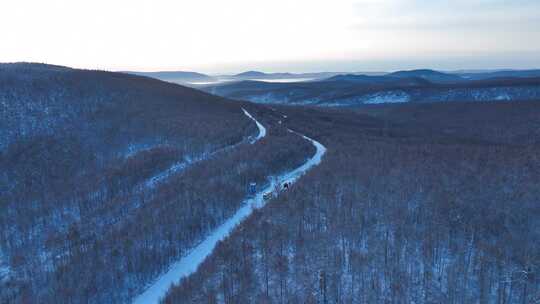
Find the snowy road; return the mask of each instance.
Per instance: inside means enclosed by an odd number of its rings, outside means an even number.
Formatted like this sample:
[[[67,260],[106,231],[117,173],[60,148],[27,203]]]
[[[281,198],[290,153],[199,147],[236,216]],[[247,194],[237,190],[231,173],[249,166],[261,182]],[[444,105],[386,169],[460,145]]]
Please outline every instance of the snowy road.
[[[242,108],[243,111],[246,116],[247,116],[255,122],[259,130],[259,133],[257,137],[251,142],[252,144],[256,142],[266,136],[266,128],[260,123],[248,112],[244,109]]]
[[[272,179],[272,182],[264,189],[259,192],[252,198],[245,200],[242,206],[235,214],[207,236],[201,243],[191,250],[191,252],[172,265],[167,272],[160,276],[155,282],[133,301],[134,304],[139,304],[158,303],[165,295],[170,286],[177,283],[183,278],[188,276],[196,271],[198,267],[212,252],[219,241],[224,239],[243,221],[252,213],[254,208],[262,208],[266,203],[263,197],[264,193],[275,191],[277,185],[282,185],[285,183],[293,183],[309,170],[317,165],[321,162],[323,156],[326,152],[326,148],[320,143],[306,136],[293,131],[289,130],[309,141],[315,146],[316,150],[315,154],[302,165],[291,171]],[[247,111],[243,110],[248,117],[254,120],[259,128],[259,135],[255,140],[255,142],[266,135],[266,129],[254,118]]]

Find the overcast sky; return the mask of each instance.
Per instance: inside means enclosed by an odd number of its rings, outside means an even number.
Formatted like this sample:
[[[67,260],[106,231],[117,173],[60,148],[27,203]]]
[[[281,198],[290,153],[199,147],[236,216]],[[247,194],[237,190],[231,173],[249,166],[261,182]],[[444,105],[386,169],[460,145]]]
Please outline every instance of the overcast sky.
[[[149,1],[125,0],[2,0],[0,4],[0,62],[27,61],[52,63],[77,67],[116,70],[193,70],[210,73],[236,72],[253,69],[270,72],[287,71],[386,71],[424,67],[441,69],[526,68],[540,68],[540,0],[314,0],[155,0]]]

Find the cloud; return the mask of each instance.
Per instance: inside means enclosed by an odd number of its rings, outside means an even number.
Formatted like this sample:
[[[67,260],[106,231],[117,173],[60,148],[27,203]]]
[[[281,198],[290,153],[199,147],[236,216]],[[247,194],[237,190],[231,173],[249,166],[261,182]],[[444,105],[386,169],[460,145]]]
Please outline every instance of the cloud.
[[[444,30],[461,29],[476,30],[480,28],[488,30],[508,27],[528,31],[540,31],[540,1],[532,0],[515,0],[511,1],[499,0],[455,0],[451,1],[427,0],[385,0],[381,1],[367,0],[362,0],[355,3],[355,9],[357,20],[353,27],[359,29],[404,30],[414,29],[433,30]]]
[[[355,3],[355,23],[351,25],[351,30],[364,39],[370,39],[374,48],[383,49],[389,49],[408,54],[415,53],[425,55],[431,52],[442,53],[463,53],[472,52],[477,53],[483,51],[487,54],[493,52],[540,51],[540,1],[520,0],[511,1],[497,0],[456,0],[452,1],[422,0],[387,0],[383,1],[363,0]]]

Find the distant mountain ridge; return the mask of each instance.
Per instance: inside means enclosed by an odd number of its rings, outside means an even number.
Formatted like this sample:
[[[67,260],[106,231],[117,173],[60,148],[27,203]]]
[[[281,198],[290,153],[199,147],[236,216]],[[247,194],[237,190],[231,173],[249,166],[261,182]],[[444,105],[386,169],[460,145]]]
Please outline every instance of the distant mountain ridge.
[[[434,83],[450,83],[464,81],[464,80],[461,76],[450,74],[428,69],[417,69],[419,70],[401,71],[395,72],[385,75],[391,77],[404,78],[408,78],[415,77],[424,79]]]
[[[514,78],[521,78],[540,77],[540,69],[533,69],[531,70],[502,70],[498,71],[478,72],[469,72],[459,73],[460,76],[466,79],[473,80],[477,80],[493,78],[505,78],[509,77]]]
[[[340,81],[353,83],[357,84],[368,85],[389,85],[389,84],[406,86],[421,85],[429,84],[430,82],[426,79],[419,77],[402,77],[380,76],[376,76],[349,74],[344,75],[339,75],[328,78],[326,81],[331,81],[340,82]]]
[[[267,74],[262,72],[256,71],[247,71],[245,72],[240,73],[232,76],[236,77],[265,77],[270,74]]]
[[[386,86],[403,87],[424,86],[440,84],[444,85],[469,83],[473,81],[507,78],[516,78],[520,79],[540,77],[540,70],[478,70],[440,71],[429,69],[416,69],[399,71],[389,73],[379,72],[353,72],[349,73],[335,72],[295,73],[286,72],[268,73],[255,70],[249,70],[241,73],[229,75],[225,74],[212,76],[201,73],[186,71],[136,72],[127,72],[127,73],[149,77],[190,86],[211,92],[206,86],[218,87],[227,86],[237,89],[242,86],[253,88],[262,84],[236,84],[237,82],[246,81],[295,83],[304,82],[333,82],[335,86],[333,90],[353,85],[366,87],[367,86],[377,87]],[[221,89],[213,89],[215,93]],[[274,90],[277,86],[271,86]],[[310,90],[314,89],[310,85]]]
[[[417,70],[392,73],[385,76],[348,75],[338,75],[322,80],[306,82],[276,83],[271,83],[259,81],[246,81],[226,83],[207,86],[202,89],[210,93],[234,99],[251,101],[257,103],[269,103],[299,105],[340,106],[352,106],[364,104],[407,102],[417,103],[465,101],[486,101],[505,100],[509,101],[540,100],[540,78],[494,78],[479,80],[467,80],[457,76],[429,70]]]
[[[211,76],[203,73],[184,71],[170,71],[150,72],[124,71],[124,73],[150,77],[170,82],[174,82],[190,86],[204,85],[205,84],[249,80],[256,80],[263,81],[265,80],[278,82],[281,81],[305,81],[320,80],[339,75],[348,74],[341,72],[323,72],[301,73],[280,72],[274,73],[266,73],[264,72],[252,70],[236,74],[224,74]],[[387,74],[383,72],[365,72],[361,73],[351,73],[355,75],[378,76]]]
[[[166,81],[183,83],[185,82],[189,83],[194,82],[214,82],[218,80],[211,76],[204,74],[196,72],[184,71],[166,71],[150,72],[146,72],[126,71],[125,73],[155,78]]]
[[[268,79],[268,80],[291,79],[321,79],[341,74],[337,72],[330,72],[308,73],[292,73],[286,72],[268,73],[257,71],[248,71],[233,75],[223,75],[219,77],[231,80],[263,80]]]

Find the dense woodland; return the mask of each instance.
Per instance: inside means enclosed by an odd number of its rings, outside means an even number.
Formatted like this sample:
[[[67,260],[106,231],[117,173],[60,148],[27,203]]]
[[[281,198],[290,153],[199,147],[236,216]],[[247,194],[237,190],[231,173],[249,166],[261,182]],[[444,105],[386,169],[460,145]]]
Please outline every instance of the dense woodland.
[[[250,138],[258,133],[255,123],[244,115],[239,104],[180,86],[142,77],[114,73],[75,70],[61,67],[30,64],[0,65],[0,91],[2,146],[0,157],[2,189],[0,202],[0,303],[83,303],[126,302],[212,229],[236,210],[246,196],[248,183],[256,180],[261,188],[270,176],[297,165],[312,153],[310,144],[281,128],[273,127],[265,139],[252,146]]]
[[[228,100],[176,85],[138,76],[33,64],[0,64],[0,303],[127,303],[240,207],[249,194],[247,185],[255,181],[260,190],[274,176],[298,166],[314,153],[313,145],[287,129],[288,127],[318,140],[328,148],[322,163],[241,225],[194,274],[170,290],[166,303],[540,303],[540,102],[459,103],[382,105],[343,109],[254,105]],[[255,124],[241,112],[243,106],[268,128],[268,135],[253,145],[251,139],[258,133]]]
[[[322,142],[329,148],[324,161],[296,184],[286,194],[275,199],[236,230],[196,272],[170,291],[165,303],[521,303],[538,303],[540,299],[540,149],[539,123],[540,109],[537,103],[518,103],[375,106],[341,110],[298,108],[276,108],[288,116],[286,123]],[[282,119],[277,114],[266,119]]]
[[[117,210],[112,220],[122,219],[120,223],[112,222],[95,242],[79,242],[83,237],[78,235],[71,245],[75,246],[48,279],[48,283],[38,288],[40,302],[72,303],[84,301],[93,303],[116,302],[125,302],[142,291],[142,287],[154,279],[201,240],[207,234],[232,215],[240,206],[247,195],[247,185],[253,181],[262,186],[268,182],[267,175],[276,174],[300,165],[313,149],[297,136],[286,132],[268,135],[260,144],[242,146],[205,161],[193,165],[179,174],[174,175],[155,189],[121,197],[114,204],[103,210],[104,214],[93,216],[103,222],[113,210]],[[95,226],[95,223],[82,222],[81,226]],[[86,231],[95,232],[89,227]]]

